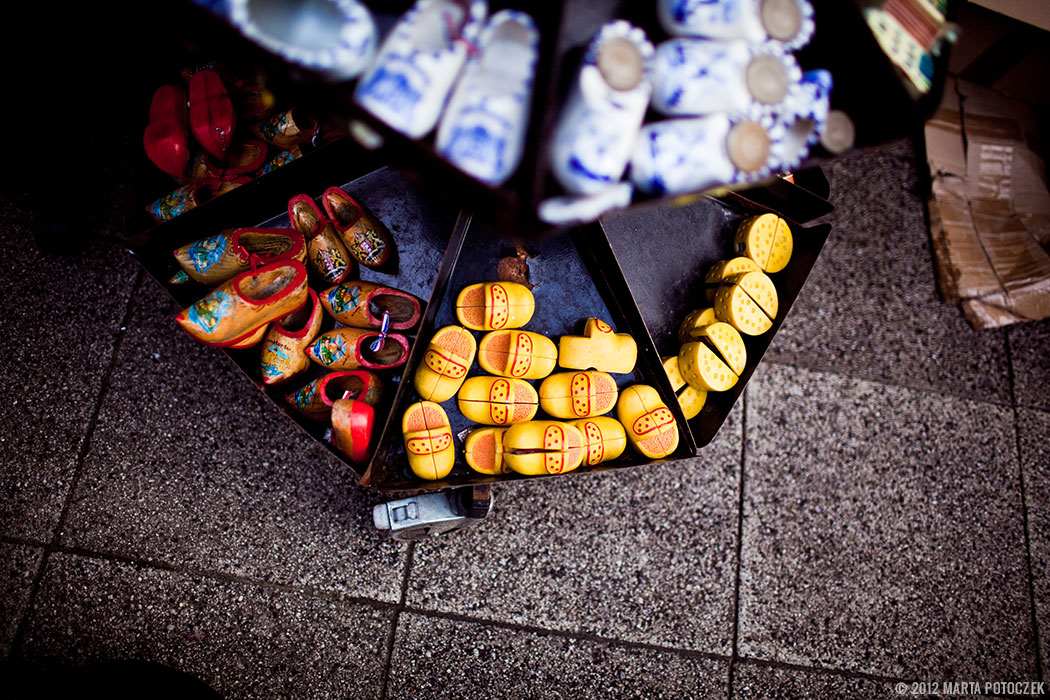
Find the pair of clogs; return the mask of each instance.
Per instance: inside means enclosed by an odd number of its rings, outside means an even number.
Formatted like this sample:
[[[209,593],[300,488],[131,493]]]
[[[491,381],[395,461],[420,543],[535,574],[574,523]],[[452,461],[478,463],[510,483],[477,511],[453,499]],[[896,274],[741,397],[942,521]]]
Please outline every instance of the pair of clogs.
[[[330,442],[352,462],[360,464],[365,462],[369,456],[375,425],[375,415],[374,406],[378,404],[382,394],[379,378],[373,373],[365,370],[331,372],[307,384],[285,397],[285,401],[307,419],[331,425]]]
[[[232,142],[236,123],[236,115],[225,85],[217,72],[205,69],[196,72],[190,77],[188,91],[177,85],[164,85],[156,90],[151,101],[148,124],[143,135],[143,145],[147,155],[154,164],[173,177],[180,179],[185,176],[190,157],[190,136],[211,155],[223,161]]]

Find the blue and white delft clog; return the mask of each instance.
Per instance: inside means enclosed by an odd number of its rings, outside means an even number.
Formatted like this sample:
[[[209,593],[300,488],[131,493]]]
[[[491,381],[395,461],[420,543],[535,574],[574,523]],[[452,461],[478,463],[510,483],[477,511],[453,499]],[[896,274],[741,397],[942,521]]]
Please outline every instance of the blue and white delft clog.
[[[435,147],[444,158],[461,170],[490,185],[499,186],[513,174],[521,160],[529,114],[540,37],[534,21],[528,14],[515,10],[503,10],[492,16],[481,33],[477,52],[468,60],[439,125]]]
[[[769,40],[779,43],[785,51],[797,50],[809,42],[815,29],[812,6],[808,0],[658,0],[657,13],[661,24],[671,36],[686,36],[725,40],[740,39],[753,43]]]
[[[771,140],[771,153],[770,166],[773,171],[784,172],[797,168],[808,155],[811,147],[817,143],[824,131],[828,121],[832,86],[832,75],[827,70],[813,70],[805,73],[792,88],[782,111],[766,122]]]
[[[361,78],[355,91],[354,98],[359,105],[395,130],[413,139],[421,138],[431,131],[438,122],[450,93],[483,26],[487,13],[487,0],[420,0],[400,19],[382,45],[372,65]]]

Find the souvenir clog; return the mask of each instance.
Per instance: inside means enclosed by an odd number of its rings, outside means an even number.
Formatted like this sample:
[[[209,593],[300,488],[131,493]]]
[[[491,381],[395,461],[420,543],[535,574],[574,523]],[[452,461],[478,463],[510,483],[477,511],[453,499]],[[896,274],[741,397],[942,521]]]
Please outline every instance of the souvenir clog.
[[[701,329],[697,335],[697,341],[708,344],[727,365],[734,374],[739,375],[744,371],[747,359],[746,347],[740,333],[730,324],[718,321]]]
[[[189,279],[212,287],[250,269],[254,259],[261,264],[284,259],[292,259],[306,263],[306,250],[303,235],[293,229],[273,228],[235,228],[225,230],[218,234],[197,240],[173,251],[177,264]]]
[[[823,143],[826,130],[831,116],[830,98],[833,82],[832,75],[829,71],[817,69],[806,72],[791,88],[780,110],[773,115],[770,121],[771,152],[772,168],[779,172],[789,172],[797,168],[809,154],[810,148],[819,141]],[[845,149],[838,147],[838,153]]]
[[[586,322],[582,336],[562,336],[559,340],[558,365],[567,369],[593,369],[604,372],[617,373],[632,373],[637,360],[637,345],[632,336],[625,333],[617,333],[605,322],[596,318],[589,318]]]
[[[407,340],[403,335],[390,333],[384,337],[376,330],[345,327],[332,330],[322,334],[311,344],[306,347],[304,351],[309,358],[319,364],[330,369],[353,369],[362,368],[376,370],[398,367],[406,361],[409,353],[409,346]]]
[[[566,419],[587,418],[607,413],[615,406],[618,395],[618,388],[612,376],[603,371],[577,371],[556,373],[546,378],[540,385],[539,398],[541,408],[550,415],[556,418]]]
[[[190,79],[188,92],[189,104],[189,127],[197,142],[210,154],[223,161],[227,151],[231,145],[237,120],[233,105],[221,76],[215,70],[205,69],[195,72]]]
[[[477,50],[468,61],[450,99],[437,131],[436,148],[443,157],[459,169],[490,185],[497,186],[506,181],[517,168],[522,156],[539,45],[539,33],[532,18],[519,10],[502,10],[491,17],[480,34]]]
[[[306,243],[308,260],[324,281],[330,284],[336,284],[347,278],[351,271],[350,257],[341,238],[329,221],[322,215],[314,200],[307,195],[296,195],[288,202],[288,214],[292,227],[304,236]]]
[[[540,420],[519,423],[509,427],[503,436],[503,457],[505,465],[515,472],[523,475],[532,476],[563,473],[576,469],[582,462],[586,452],[583,436],[577,428],[570,424],[557,421]]]
[[[304,351],[305,347],[315,339],[320,330],[323,318],[323,310],[313,289],[308,289],[308,302],[299,309],[283,316],[272,323],[265,337],[260,359],[261,374],[264,384],[270,385],[285,382],[306,370],[311,365]]]
[[[627,436],[633,448],[643,455],[651,459],[657,459],[668,456],[676,450],[679,442],[679,434],[677,424],[672,413],[661,400],[657,391],[651,386],[638,384],[630,386],[623,390],[617,403],[617,418],[625,428]]]
[[[485,376],[480,375],[466,379],[457,396],[457,403],[460,411],[468,420],[485,425],[506,425],[531,420],[535,415],[539,407],[539,400],[535,389],[526,381],[521,379]]]
[[[663,358],[662,364],[677,398],[685,419],[690,420],[699,414],[706,402],[707,391],[703,389],[697,389],[686,382],[679,369],[678,355]]]
[[[377,329],[381,328],[384,314],[389,314],[389,328],[393,330],[406,330],[415,326],[421,314],[421,307],[418,299],[404,292],[378,283],[356,280],[343,283],[325,290],[320,294],[320,300],[326,311],[341,323],[352,327]]]
[[[466,438],[464,442],[464,455],[468,465],[477,472],[490,475],[510,474],[511,470],[505,463],[503,457],[503,436],[507,428],[487,427],[473,430]]]
[[[717,289],[725,279],[731,276],[745,272],[760,270],[759,266],[751,258],[744,256],[739,256],[734,258],[718,262],[709,269],[705,276],[706,297],[709,302],[713,302]],[[708,322],[700,325],[707,325],[714,321],[713,317]],[[688,342],[684,338],[681,342]]]
[[[512,282],[495,282],[469,285],[460,292],[456,300],[456,313],[460,324],[472,330],[488,331],[520,328],[530,321],[535,309],[535,302],[531,291],[523,284]]]
[[[714,307],[717,318],[730,324],[742,334],[756,336],[763,334],[772,327],[772,321],[740,285],[732,284],[723,284],[716,292]]]
[[[375,269],[382,267],[388,262],[394,250],[394,242],[386,226],[370,212],[339,187],[330,187],[322,194],[322,205],[336,231],[340,234],[349,253],[363,266]]]
[[[176,322],[190,335],[206,345],[226,347],[243,341],[257,332],[259,327],[285,315],[303,305],[308,299],[306,267],[296,260],[284,260],[241,273],[216,288],[206,296],[176,315]]]
[[[658,0],[657,15],[662,26],[670,35],[700,37],[711,39],[741,39],[755,43],[769,41],[790,52],[807,44],[814,32],[813,7],[808,0]]]
[[[476,341],[470,332],[458,326],[446,326],[435,332],[414,375],[414,386],[418,394],[424,399],[440,403],[449,399],[459,391],[474,360],[477,347]]]
[[[699,329],[716,321],[717,319],[713,308],[708,307],[691,311],[683,320],[679,326],[678,339],[680,343],[684,343],[693,341],[697,339],[695,336]]]
[[[354,94],[356,103],[395,130],[413,139],[423,138],[437,124],[449,95],[467,59],[469,47],[475,45],[487,14],[487,2],[483,0],[419,0],[403,15],[384,40],[374,60],[358,82]]]
[[[152,98],[149,113],[149,122],[143,134],[143,145],[148,158],[159,168],[169,175],[179,180],[185,176],[190,156],[186,91],[181,87],[173,85],[164,85],[156,89]]]
[[[354,399],[339,399],[334,402],[331,412],[331,443],[353,463],[362,464],[367,461],[369,456],[375,420],[375,410],[371,405]]]
[[[335,401],[346,398],[354,399],[373,406],[377,405],[382,393],[381,380],[373,373],[366,370],[330,372],[310,382],[285,397],[285,401],[295,408],[307,418],[323,422],[328,420]]]
[[[760,270],[756,270],[729,276],[724,283],[733,284],[739,286],[754,300],[766,315],[772,319],[777,317],[779,309],[778,296],[775,286],[769,276]]]
[[[616,419],[606,416],[598,416],[569,422],[579,430],[584,439],[585,453],[583,464],[587,466],[592,466],[618,458],[625,451],[627,439],[624,427]]]
[[[255,346],[263,339],[268,331],[269,324],[264,324],[257,328],[254,332],[231,344],[225,347],[231,349],[243,349]]]
[[[286,151],[297,148],[312,141],[319,131],[319,124],[314,117],[300,108],[296,107],[276,114],[252,127],[253,135],[278,149]]]
[[[739,225],[734,237],[734,247],[737,254],[751,258],[763,270],[770,273],[780,272],[787,265],[793,252],[793,239],[790,227],[785,220],[773,213],[766,213],[745,219]]]
[[[453,438],[448,417],[439,404],[427,401],[422,401],[410,405],[403,415],[402,422],[402,432],[410,468],[417,477],[429,480],[441,479],[448,475],[454,466],[454,449]]]
[[[489,332],[481,339],[478,350],[478,362],[482,369],[494,375],[527,379],[540,379],[546,377],[554,370],[557,360],[557,348],[550,339],[537,333],[518,330],[503,330]]]
[[[738,377],[726,363],[706,343],[698,341],[687,343],[681,346],[678,357],[678,365],[682,376],[689,385],[701,390],[718,392],[728,390],[736,384]]]

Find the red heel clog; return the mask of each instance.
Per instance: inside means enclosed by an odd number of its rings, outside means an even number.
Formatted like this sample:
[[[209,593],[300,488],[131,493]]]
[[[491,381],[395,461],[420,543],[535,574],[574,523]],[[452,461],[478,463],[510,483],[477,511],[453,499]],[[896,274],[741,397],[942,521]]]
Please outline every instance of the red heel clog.
[[[316,341],[305,349],[307,356],[322,366],[332,369],[352,369],[363,368],[377,370],[398,367],[406,361],[409,353],[409,346],[407,340],[403,335],[390,333],[383,338],[380,331],[347,327],[333,330],[319,336]]]
[[[208,153],[221,160],[225,159],[226,153],[231,144],[236,123],[236,116],[226,88],[219,74],[212,70],[206,69],[194,73],[189,82],[189,122],[191,131],[198,142]]]
[[[375,418],[374,408],[364,402],[351,399],[341,399],[334,402],[331,413],[332,443],[352,462],[360,464],[367,461],[370,450]]]
[[[378,403],[382,393],[381,384],[376,374],[366,370],[332,372],[312,381],[285,397],[285,401],[296,409],[305,417],[311,420],[322,422],[328,421],[335,402],[344,398],[353,399],[373,406]]]
[[[264,384],[271,385],[287,381],[303,372],[311,365],[304,351],[305,346],[312,342],[320,331],[323,318],[323,309],[314,290],[308,289],[308,302],[297,310],[273,322],[265,338],[260,360],[261,371]]]
[[[148,158],[163,171],[175,178],[181,179],[185,176],[190,157],[189,138],[187,128],[187,98],[185,90],[180,87],[172,85],[164,85],[156,90],[152,98],[149,113],[149,122],[143,135],[143,145]]]
[[[416,298],[402,291],[376,283],[357,280],[345,282],[321,292],[320,299],[326,311],[342,324],[352,327],[378,329],[382,327],[384,315],[389,315],[389,329],[397,331],[407,330],[415,326],[421,316],[421,304]]]

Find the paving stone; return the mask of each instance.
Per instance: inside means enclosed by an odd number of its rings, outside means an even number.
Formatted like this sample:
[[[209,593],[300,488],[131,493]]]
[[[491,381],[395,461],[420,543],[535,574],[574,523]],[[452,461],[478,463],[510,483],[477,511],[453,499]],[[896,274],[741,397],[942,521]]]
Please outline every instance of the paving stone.
[[[733,700],[795,700],[799,698],[819,698],[823,700],[887,700],[891,698],[907,697],[908,693],[897,693],[897,683],[825,672],[769,667],[738,662],[734,669]],[[912,688],[907,684],[903,687],[907,691]]]
[[[1014,376],[1015,399],[1019,405],[1044,410],[1050,410],[1050,392],[1045,391],[1050,381],[1050,320],[1010,326],[1007,330],[1010,345]]]
[[[127,660],[151,661],[202,680],[226,700],[257,698],[379,698],[390,625],[390,611],[370,606],[307,596],[298,593],[65,554],[56,554],[49,558],[39,594],[27,624],[25,642],[13,658],[27,680],[39,676],[39,686],[62,679],[73,667]],[[121,678],[110,678],[107,691],[119,690]]]
[[[1020,409],[1018,417],[1018,429],[1020,452],[1024,478],[1031,554],[1031,563],[1035,600],[1037,625],[1039,632],[1043,678],[1048,677],[1050,646],[1050,442],[1050,413]]]
[[[2,594],[0,601],[0,659],[7,657],[19,625],[25,613],[32,590],[32,584],[37,574],[42,558],[43,550],[38,547],[6,543],[0,543],[0,561],[4,562],[4,567],[0,574],[0,590]]]
[[[62,539],[64,545],[203,570],[390,601],[399,600],[406,546],[381,536],[372,523],[371,508],[381,497],[356,486],[356,474],[279,409],[222,352],[196,344],[171,320],[178,310],[157,284],[147,284],[140,290],[121,350]]]
[[[923,201],[917,193],[918,180],[911,141],[904,140],[841,157],[823,166],[831,186],[830,200],[836,208],[829,218],[833,230],[803,289],[767,353],[767,358],[794,365],[833,371],[905,386],[948,392],[1003,403],[1010,401],[1005,339],[1001,330],[973,331],[957,307],[942,303],[937,292]]]
[[[931,678],[1031,680],[1035,675],[1035,650],[1031,620],[1012,409],[799,369],[766,365],[753,377],[748,389],[738,653],[750,657],[918,680]]]
[[[434,700],[442,698],[532,698],[576,700],[630,698],[703,698],[715,700],[726,696],[728,661],[648,648],[620,646],[603,642],[405,613],[399,619],[387,697],[394,699],[423,697]]]
[[[551,478],[526,480],[498,489],[493,514],[479,527],[419,544],[415,554],[408,593],[408,603],[422,609],[464,614],[479,618],[729,655],[731,644],[732,595],[736,561],[737,501],[741,426],[739,409],[733,412],[716,438],[696,459],[611,472],[570,474]]]

